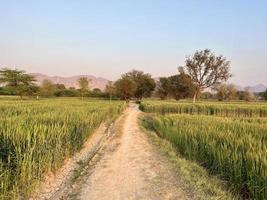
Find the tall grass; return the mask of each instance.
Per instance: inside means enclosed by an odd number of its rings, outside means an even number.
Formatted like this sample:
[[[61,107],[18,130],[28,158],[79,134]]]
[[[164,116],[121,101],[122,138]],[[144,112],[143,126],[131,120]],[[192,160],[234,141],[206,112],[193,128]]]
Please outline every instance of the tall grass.
[[[25,199],[32,191],[34,185],[40,181],[47,172],[55,170],[60,167],[65,159],[71,157],[74,153],[80,149],[85,141],[92,132],[96,128],[104,121],[110,121],[120,114],[124,108],[124,104],[118,101],[110,103],[107,101],[91,101],[69,100],[59,100],[25,101],[1,101],[0,108],[0,199]]]
[[[178,151],[188,159],[198,162],[210,170],[210,172],[220,175],[223,179],[228,180],[230,184],[246,198],[261,200],[267,199],[267,118],[240,118],[232,117],[228,118],[224,117],[197,115],[180,114],[158,115],[153,114],[146,117],[143,122],[146,127],[155,130],[159,136],[168,140],[176,147]],[[170,104],[166,105],[163,102],[153,107],[151,105],[143,104],[143,110],[148,111],[153,111],[161,113],[164,107],[169,112]],[[231,114],[226,116],[246,116],[247,111],[241,112],[234,114],[235,109],[222,106],[224,108],[219,112],[224,115],[230,110]],[[257,108],[256,110],[246,107],[249,111],[249,116],[259,116],[259,110],[264,110],[264,108]],[[183,113],[185,109],[194,107],[194,105],[182,104],[181,110],[175,106],[174,110],[178,110],[177,112]],[[202,105],[200,114],[208,114],[203,109],[206,105]],[[205,108],[210,109],[210,105]]]
[[[267,117],[267,104],[254,104],[252,103],[248,104],[226,103],[197,103],[195,104],[183,102],[167,102],[163,103],[160,101],[146,101],[141,103],[140,109],[146,112],[154,112],[162,114],[175,113],[180,114],[184,113],[189,114],[196,114],[211,115],[229,117]]]

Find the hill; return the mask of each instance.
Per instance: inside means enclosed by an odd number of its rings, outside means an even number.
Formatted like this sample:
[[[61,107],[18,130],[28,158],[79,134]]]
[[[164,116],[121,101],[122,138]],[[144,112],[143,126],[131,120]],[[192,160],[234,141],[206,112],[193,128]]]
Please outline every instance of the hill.
[[[104,90],[109,80],[106,79],[101,77],[96,77],[92,75],[80,75],[68,77],[54,76],[49,76],[44,74],[38,73],[33,73],[30,75],[32,75],[36,78],[38,86],[39,85],[40,85],[42,81],[46,79],[49,80],[54,83],[63,84],[67,87],[66,88],[72,87],[76,88],[80,87],[78,85],[78,79],[82,77],[86,77],[91,80],[90,86],[92,90],[94,88],[100,88],[98,89]]]

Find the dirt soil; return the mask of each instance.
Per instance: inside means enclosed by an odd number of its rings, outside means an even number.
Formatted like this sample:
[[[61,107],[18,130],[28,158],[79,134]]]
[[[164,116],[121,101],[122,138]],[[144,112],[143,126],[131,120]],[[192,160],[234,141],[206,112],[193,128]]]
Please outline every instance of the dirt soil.
[[[167,200],[190,199],[182,189],[179,179],[171,167],[166,158],[159,154],[147,137],[140,129],[138,125],[138,117],[140,113],[137,105],[132,103],[122,116],[116,121],[113,127],[103,141],[97,145],[101,146],[91,159],[86,162],[77,170],[79,177],[72,181],[69,181],[57,190],[56,194],[48,196],[44,196],[40,199],[69,199],[92,200]],[[94,137],[99,138],[96,133]]]

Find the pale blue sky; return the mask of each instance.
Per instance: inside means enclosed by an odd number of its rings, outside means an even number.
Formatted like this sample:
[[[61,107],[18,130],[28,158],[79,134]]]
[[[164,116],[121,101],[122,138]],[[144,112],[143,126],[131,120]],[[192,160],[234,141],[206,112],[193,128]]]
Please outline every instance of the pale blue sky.
[[[142,70],[150,73],[154,76],[162,76],[176,73],[177,67],[184,64],[185,56],[193,53],[198,49],[210,48],[218,54],[222,54],[232,61],[232,71],[234,75],[232,82],[243,85],[262,83],[267,84],[267,0],[261,0],[190,0],[186,1],[172,0],[156,0],[114,1],[110,0],[86,1],[78,0],[52,1],[26,1],[12,0],[6,1],[0,0],[0,11],[1,15],[0,22],[0,67],[16,67],[31,72],[39,72],[51,75],[61,75],[65,76],[81,74],[91,74],[115,80],[121,74],[133,68]]]

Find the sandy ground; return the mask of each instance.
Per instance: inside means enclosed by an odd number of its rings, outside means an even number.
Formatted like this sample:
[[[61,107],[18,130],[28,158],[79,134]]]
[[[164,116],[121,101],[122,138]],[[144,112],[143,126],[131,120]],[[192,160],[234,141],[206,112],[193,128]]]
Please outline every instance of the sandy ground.
[[[101,144],[102,148],[100,148],[95,157],[89,162],[87,166],[82,168],[81,176],[75,182],[67,184],[54,195],[44,199],[69,199],[92,200],[170,200],[189,199],[179,185],[179,177],[174,173],[169,165],[168,160],[157,153],[155,149],[149,141],[146,135],[142,132],[138,126],[138,116],[140,112],[136,104],[131,104],[125,112],[115,123],[113,129],[105,141]]]
[[[123,131],[121,137],[115,139],[118,141],[112,141],[113,143],[117,143],[118,145],[116,149],[112,148],[106,150],[105,154],[95,167],[93,173],[88,178],[82,188],[78,199],[85,200],[137,200],[149,199],[158,200],[162,199],[166,200],[171,199],[185,199],[184,193],[179,189],[175,183],[177,182],[176,177],[171,172],[168,166],[153,149],[144,133],[141,132],[138,126],[138,115],[140,112],[135,104],[131,104],[125,117],[126,117],[123,125]]]

